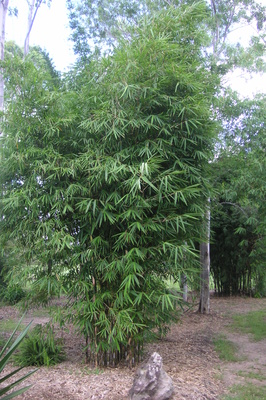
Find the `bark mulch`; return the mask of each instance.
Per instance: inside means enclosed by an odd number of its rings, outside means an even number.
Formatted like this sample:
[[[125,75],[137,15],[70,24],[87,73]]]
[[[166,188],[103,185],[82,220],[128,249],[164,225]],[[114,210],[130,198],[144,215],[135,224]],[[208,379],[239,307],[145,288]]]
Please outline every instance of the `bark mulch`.
[[[226,328],[232,313],[245,312],[265,307],[265,299],[225,298],[211,298],[211,315],[199,315],[195,309],[183,314],[180,323],[173,325],[165,338],[154,343],[147,344],[144,349],[144,361],[156,350],[162,357],[165,371],[171,376],[175,390],[173,400],[213,400],[217,399],[226,392],[228,383],[219,378],[219,367],[221,363],[214,349],[212,341],[214,336]],[[63,334],[67,358],[65,362],[50,368],[42,367],[27,380],[27,384],[33,384],[32,388],[24,394],[17,397],[18,400],[90,400],[94,399],[117,400],[128,400],[128,392],[132,385],[134,376],[138,367],[131,368],[121,367],[96,370],[85,364],[82,349],[85,342],[71,329]],[[0,319],[19,318],[19,314],[14,307],[0,307]],[[46,322],[47,318],[38,318],[33,322],[38,323]],[[12,370],[12,366],[7,366],[5,372]],[[32,368],[24,368],[23,374],[27,371]]]

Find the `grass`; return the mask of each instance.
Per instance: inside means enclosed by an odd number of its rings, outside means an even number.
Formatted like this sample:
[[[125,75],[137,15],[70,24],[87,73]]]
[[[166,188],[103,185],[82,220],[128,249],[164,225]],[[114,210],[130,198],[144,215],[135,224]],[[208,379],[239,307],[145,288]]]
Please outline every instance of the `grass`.
[[[266,338],[266,310],[258,310],[260,311],[255,311],[244,314],[235,315],[231,316],[233,321],[230,325],[233,331],[242,334],[248,334],[252,335],[252,340],[259,341]],[[266,386],[261,384],[247,383],[247,382],[243,385],[235,385],[230,390],[230,394],[222,398],[225,400],[259,400],[266,399],[265,392],[266,394]],[[226,361],[235,361],[230,358],[230,345],[234,345],[226,340],[226,337],[219,337],[216,341],[215,347],[220,355],[220,358]],[[254,379],[261,382],[265,381],[265,375],[259,370],[257,369],[253,371],[236,371],[236,374],[247,379]],[[235,347],[233,358],[237,357]],[[227,357],[229,352],[229,358]]]
[[[232,327],[234,331],[236,331],[247,334],[252,334],[254,340],[259,341],[266,338],[266,310],[259,310],[261,311],[256,311],[241,315],[233,315],[233,322]]]
[[[238,374],[239,376],[250,379],[255,379],[260,381],[264,381],[266,379],[265,375],[262,374],[258,372],[254,372],[250,371],[250,372],[243,371],[239,371]]]
[[[11,333],[13,332],[17,325],[17,321],[11,319],[9,320],[4,320],[0,321],[0,331],[4,332]],[[26,325],[21,324],[20,326],[20,330],[22,330],[25,326]]]
[[[104,370],[97,368],[92,369],[87,367],[85,367],[82,369],[82,373],[85,375],[99,375],[103,373],[104,371]]]
[[[240,386],[242,385],[236,385],[232,387],[230,391],[232,395],[230,395],[223,397],[223,400],[260,400],[265,399],[266,387],[266,386],[259,386],[251,384],[247,384],[249,385]]]
[[[6,340],[2,335],[1,333],[0,336],[0,351],[2,349],[6,342]]]
[[[43,308],[37,309],[32,311],[32,315],[34,319],[35,316],[35,318],[40,317],[50,317],[52,312],[58,308],[54,307],[49,307],[47,308]]]
[[[222,335],[217,336],[213,341],[216,352],[219,354],[219,358],[224,361],[232,362],[236,362],[242,360],[237,354],[237,346],[233,343],[226,339],[226,336]]]

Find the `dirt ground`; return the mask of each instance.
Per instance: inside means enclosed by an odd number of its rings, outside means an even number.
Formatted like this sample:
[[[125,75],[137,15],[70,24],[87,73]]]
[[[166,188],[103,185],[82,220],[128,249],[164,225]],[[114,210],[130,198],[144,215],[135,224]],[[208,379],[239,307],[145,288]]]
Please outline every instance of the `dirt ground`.
[[[193,400],[213,400],[218,399],[227,392],[230,386],[237,383],[243,384],[247,378],[240,377],[238,371],[259,371],[266,378],[266,341],[255,342],[247,335],[234,334],[227,328],[232,314],[249,312],[253,310],[266,309],[266,299],[236,298],[212,298],[211,299],[211,315],[199,315],[195,309],[184,314],[180,323],[172,326],[170,331],[165,339],[146,345],[144,361],[156,350],[162,357],[164,368],[173,381],[175,392],[172,400],[180,400],[184,399]],[[116,400],[128,400],[128,392],[132,385],[137,368],[130,369],[123,367],[94,370],[84,363],[84,359],[82,354],[83,340],[72,332],[68,333],[64,332],[65,349],[67,354],[67,360],[57,366],[48,368],[42,367],[27,380],[27,384],[33,384],[32,388],[24,394],[15,398],[19,400],[91,400],[95,399]],[[245,356],[241,362],[233,363],[227,363],[221,362],[214,349],[212,341],[214,336],[224,332],[228,339],[236,343],[241,354]],[[13,307],[1,307],[0,312],[0,319],[11,319],[19,317],[18,311]],[[46,319],[34,318],[34,323],[46,322]],[[5,368],[5,373],[12,371],[12,365]],[[261,381],[256,382],[253,378],[253,383],[262,385]],[[25,368],[24,373],[32,368]]]

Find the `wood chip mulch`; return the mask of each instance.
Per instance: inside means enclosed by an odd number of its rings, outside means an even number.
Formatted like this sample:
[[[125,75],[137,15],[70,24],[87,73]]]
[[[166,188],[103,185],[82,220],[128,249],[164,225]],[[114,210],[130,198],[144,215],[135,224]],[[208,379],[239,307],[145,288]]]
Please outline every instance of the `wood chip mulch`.
[[[144,362],[155,351],[162,355],[164,368],[173,381],[175,392],[172,400],[216,400],[226,391],[225,385],[219,377],[219,367],[220,361],[213,347],[212,341],[214,334],[218,333],[227,323],[226,312],[230,313],[234,307],[241,309],[241,299],[236,301],[224,299],[212,298],[211,302],[212,310],[210,315],[200,315],[194,310],[185,313],[178,324],[172,325],[171,329],[165,338],[154,343],[147,344],[144,349]],[[128,400],[128,392],[132,385],[134,376],[138,367],[130,369],[125,367],[111,368],[96,370],[85,364],[82,352],[84,342],[72,330],[63,333],[67,358],[65,362],[50,368],[42,367],[25,382],[33,385],[31,389],[15,399],[22,400],[94,400],[98,399],[113,400]],[[16,312],[13,307],[1,307],[0,312],[0,318],[12,318]],[[12,366],[6,366],[5,373],[12,371]],[[24,368],[23,374],[33,368]]]

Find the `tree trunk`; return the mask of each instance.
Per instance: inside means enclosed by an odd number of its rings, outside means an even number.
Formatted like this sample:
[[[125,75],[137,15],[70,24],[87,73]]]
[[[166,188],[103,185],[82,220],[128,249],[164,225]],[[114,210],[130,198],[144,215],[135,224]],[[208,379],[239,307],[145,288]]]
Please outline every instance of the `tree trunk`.
[[[181,278],[181,286],[183,298],[184,301],[187,302],[188,295],[187,292],[188,291],[187,284],[187,278],[186,274],[182,273]]]
[[[26,37],[24,43],[24,57],[28,54],[29,50],[29,41],[30,35],[35,18],[37,14],[37,12],[42,2],[42,0],[28,0],[28,10],[29,8],[28,15],[28,24]],[[35,6],[35,10],[34,12],[34,8]]]
[[[0,52],[0,56],[2,62],[4,60],[4,56],[5,36],[5,29],[6,17],[8,8],[9,0],[1,0],[0,3],[0,16],[1,32],[0,45],[1,47]],[[0,74],[0,111],[4,111],[4,86],[3,71],[1,67]]]
[[[205,224],[204,241],[200,245],[200,258],[201,274],[201,278],[200,287],[201,285],[200,295],[199,312],[208,314],[210,311],[210,292],[209,288],[210,268],[210,206],[209,204],[210,200],[208,200],[208,205],[206,209],[205,218]]]

